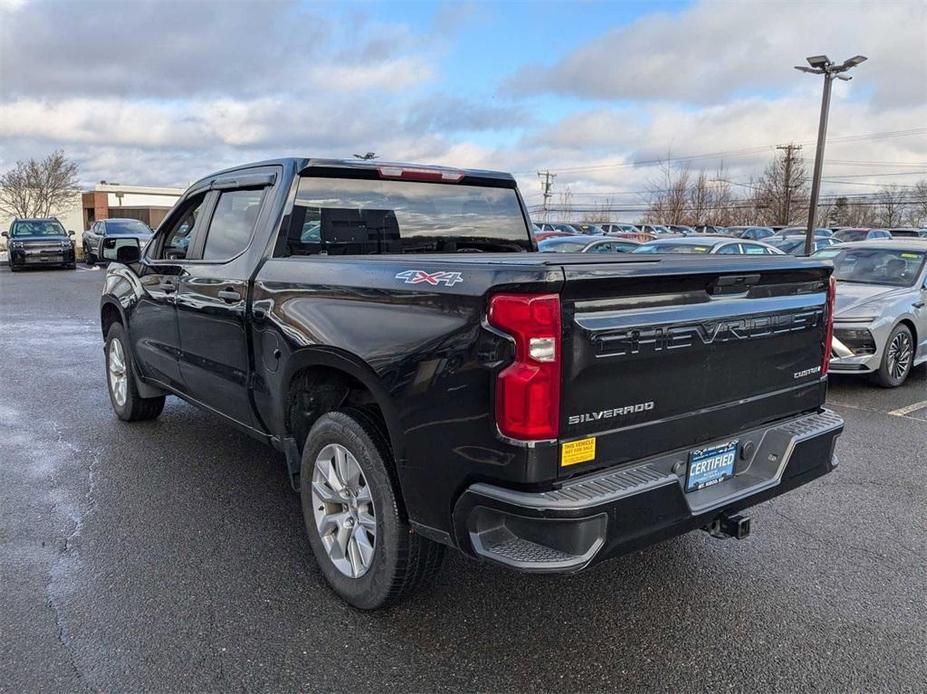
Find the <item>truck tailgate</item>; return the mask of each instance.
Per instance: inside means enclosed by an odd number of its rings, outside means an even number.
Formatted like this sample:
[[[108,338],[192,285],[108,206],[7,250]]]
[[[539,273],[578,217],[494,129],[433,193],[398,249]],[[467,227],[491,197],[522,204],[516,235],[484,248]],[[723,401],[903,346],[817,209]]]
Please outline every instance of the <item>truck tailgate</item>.
[[[565,281],[562,293],[563,348],[560,435],[563,442],[596,437],[594,461],[560,468],[565,475],[688,447],[735,434],[755,426],[822,406],[827,385],[822,373],[830,266],[817,260],[774,257],[703,257],[664,257],[655,261],[563,264]]]

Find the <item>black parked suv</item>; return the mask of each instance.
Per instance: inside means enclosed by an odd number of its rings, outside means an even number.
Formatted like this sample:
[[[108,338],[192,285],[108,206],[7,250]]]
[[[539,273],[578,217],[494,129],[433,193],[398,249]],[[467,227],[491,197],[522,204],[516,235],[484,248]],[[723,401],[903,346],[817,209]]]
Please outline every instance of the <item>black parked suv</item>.
[[[100,308],[110,400],[117,417],[126,421],[156,418],[167,395],[179,396],[278,449],[301,503],[310,545],[326,581],[350,604],[371,610],[409,593],[433,575],[447,546],[470,557],[526,572],[569,572],[700,527],[720,536],[745,537],[750,523],[738,512],[831,472],[842,419],[824,408],[834,295],[829,261],[776,254],[744,255],[537,253],[529,218],[512,176],[498,172],[366,162],[287,158],[219,172],[196,182],[177,202],[141,255],[134,239],[104,239],[100,252],[109,259]],[[165,427],[189,426],[175,417]]]
[[[2,232],[2,236],[7,239],[8,249],[8,263],[12,272],[26,267],[47,266],[61,266],[72,269],[75,267],[75,250],[72,238],[74,231],[66,231],[57,218],[17,218],[12,223],[8,232]]]

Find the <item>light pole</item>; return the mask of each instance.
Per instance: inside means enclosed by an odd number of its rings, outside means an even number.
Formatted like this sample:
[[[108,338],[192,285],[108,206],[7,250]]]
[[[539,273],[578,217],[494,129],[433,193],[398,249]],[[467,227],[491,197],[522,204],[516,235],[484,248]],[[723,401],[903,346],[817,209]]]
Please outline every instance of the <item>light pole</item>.
[[[804,251],[806,256],[813,252],[815,222],[820,185],[827,125],[829,112],[832,83],[834,78],[847,81],[853,78],[843,73],[868,59],[864,56],[858,55],[851,58],[838,65],[833,63],[826,55],[810,56],[806,59],[810,66],[794,66],[797,70],[808,73],[824,75],[824,83],[817,142],[813,171],[808,223]]]

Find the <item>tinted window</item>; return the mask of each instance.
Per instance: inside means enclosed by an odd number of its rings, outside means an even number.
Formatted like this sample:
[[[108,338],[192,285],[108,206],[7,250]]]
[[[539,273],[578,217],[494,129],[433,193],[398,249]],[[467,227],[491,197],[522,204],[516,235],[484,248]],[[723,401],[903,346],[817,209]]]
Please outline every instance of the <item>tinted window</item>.
[[[738,244],[730,244],[721,247],[717,252],[719,254],[741,254],[741,246]],[[754,247],[748,245],[747,248]]]
[[[568,239],[552,238],[543,240],[538,243],[538,249],[542,252],[580,252],[585,246],[587,241],[576,241]]]
[[[286,244],[291,254],[361,255],[366,254],[495,251],[526,251],[531,249],[528,232],[515,189],[452,184],[408,181],[306,177],[300,181]]]
[[[65,230],[58,221],[50,220],[32,220],[30,221],[17,221],[12,226],[10,236],[14,238],[17,237],[40,236],[66,236]]]
[[[195,225],[205,207],[206,192],[193,197],[185,203],[178,218],[173,222],[165,236],[157,257],[163,259],[182,259],[186,258],[192,239]]]
[[[219,197],[209,228],[202,258],[212,260],[224,260],[234,257],[248,246],[264,193],[265,189],[225,191]]]
[[[834,233],[834,238],[835,238],[841,241],[858,241],[865,240],[869,233],[865,230],[842,230]]]
[[[151,233],[149,227],[140,221],[136,220],[121,219],[119,220],[110,220],[104,223],[106,235],[147,235]]]
[[[819,257],[833,257],[835,268],[834,276],[841,281],[896,286],[910,286],[915,282],[921,271],[924,261],[925,253],[917,251],[859,248],[840,250],[836,247],[820,252]]]
[[[632,253],[667,254],[706,254],[710,252],[711,246],[706,245],[686,244],[654,243],[650,244],[644,244],[635,249]]]

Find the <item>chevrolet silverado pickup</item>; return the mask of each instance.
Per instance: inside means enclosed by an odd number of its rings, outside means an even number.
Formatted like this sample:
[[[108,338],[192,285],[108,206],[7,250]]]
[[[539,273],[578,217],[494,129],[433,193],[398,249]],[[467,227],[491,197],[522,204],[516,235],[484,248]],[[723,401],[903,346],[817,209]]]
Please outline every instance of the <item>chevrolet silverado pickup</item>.
[[[829,261],[780,255],[538,254],[525,207],[511,175],[479,170],[294,158],[242,166],[205,177],[186,191],[142,252],[130,239],[100,251],[110,259],[100,309],[109,396],[117,417],[129,421],[157,418],[169,394],[205,409],[279,450],[289,479],[300,496],[309,543],[324,577],[337,594],[357,608],[374,609],[411,593],[434,576],[447,546],[474,558],[525,572],[571,572],[700,527],[719,537],[744,537],[751,528],[743,510],[831,472],[842,419],[824,408],[835,296]]]

